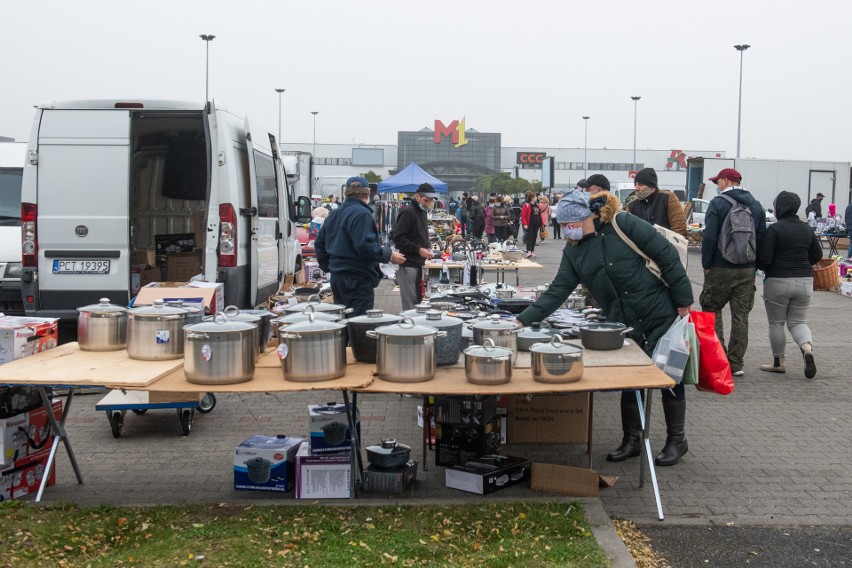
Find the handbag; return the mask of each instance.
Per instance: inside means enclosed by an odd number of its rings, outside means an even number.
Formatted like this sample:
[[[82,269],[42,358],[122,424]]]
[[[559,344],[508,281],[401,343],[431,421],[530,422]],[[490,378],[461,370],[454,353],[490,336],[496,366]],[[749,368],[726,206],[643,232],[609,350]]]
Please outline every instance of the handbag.
[[[547,239],[549,236],[549,234],[546,228],[542,227],[539,232],[541,240],[542,239]]]
[[[723,395],[730,394],[734,389],[734,384],[730,366],[724,349],[715,331],[715,312],[707,312],[691,311],[689,318],[695,325],[695,329],[699,345],[699,368],[697,389],[703,391],[713,392]]]
[[[624,211],[619,211],[613,217],[612,224],[616,232],[623,241],[635,252],[645,260],[646,268],[659,279],[668,286],[657,263],[645,254],[623,231],[617,224],[617,217]],[[682,264],[686,270],[687,248],[687,240],[677,233],[658,225],[653,225],[655,229],[659,233],[671,244],[675,247],[679,255]]]

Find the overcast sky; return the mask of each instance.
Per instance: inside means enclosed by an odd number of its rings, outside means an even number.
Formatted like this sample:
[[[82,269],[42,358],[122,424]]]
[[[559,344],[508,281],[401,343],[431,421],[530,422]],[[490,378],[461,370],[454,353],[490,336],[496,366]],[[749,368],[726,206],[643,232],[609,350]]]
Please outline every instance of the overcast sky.
[[[751,44],[744,54],[741,153],[747,157],[852,161],[852,2],[770,0],[697,2],[617,0],[578,1],[432,0],[428,1],[258,0],[149,0],[130,2],[122,0],[0,0],[2,87],[0,91],[0,135],[28,140],[34,104],[51,100],[98,98],[204,100],[205,44],[198,34],[215,34],[210,46],[210,97],[278,133],[278,88],[283,88],[283,142],[312,142],[312,111],[317,111],[317,143],[397,144],[397,130],[414,130],[466,116],[467,128],[502,133],[503,146],[583,147],[583,115],[588,115],[588,147],[633,148],[633,96],[642,96],[638,104],[638,148],[723,150],[736,155],[737,104],[740,55],[732,45]]]

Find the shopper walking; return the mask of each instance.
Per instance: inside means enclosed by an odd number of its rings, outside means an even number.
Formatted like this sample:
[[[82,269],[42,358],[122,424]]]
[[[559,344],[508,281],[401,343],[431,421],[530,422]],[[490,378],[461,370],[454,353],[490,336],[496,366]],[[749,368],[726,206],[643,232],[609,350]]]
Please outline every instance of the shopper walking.
[[[397,224],[393,232],[393,241],[395,248],[405,255],[405,260],[400,267],[397,273],[397,281],[399,286],[402,310],[410,310],[421,301],[422,295],[423,268],[426,260],[433,257],[430,247],[427,212],[437,197],[432,186],[426,182],[419,186],[410,203],[401,212],[398,217]]]
[[[470,224],[469,235],[471,234],[476,238],[481,240],[482,239],[485,227],[485,215],[483,206],[479,204],[477,195],[472,195],[468,201],[468,217]]]
[[[554,239],[562,240],[562,236],[561,232],[557,218],[555,214],[552,209],[551,213],[550,218],[552,226],[553,238]],[[552,204],[558,204],[561,194],[553,194]]]
[[[768,227],[758,250],[757,267],[765,272],[763,295],[769,326],[769,338],[773,356],[772,364],[761,365],[761,370],[769,372],[786,373],[785,349],[786,345],[785,324],[803,356],[805,377],[811,379],[817,374],[812,345],[812,333],[805,322],[813,291],[813,267],[823,256],[818,238],[804,221],[800,220],[797,214],[802,201],[796,193],[781,191],[775,199],[774,206],[777,222]]]
[[[521,216],[521,223],[525,232],[526,258],[535,258],[534,252],[536,243],[539,237],[539,229],[541,226],[541,213],[537,201],[535,193],[528,191],[525,195],[525,201],[522,207]]]
[[[542,194],[539,199],[539,206],[541,217],[541,223],[539,231],[539,234],[541,238],[541,245],[545,242],[546,238],[545,234],[546,230],[550,223],[550,216],[551,210],[548,197]]]
[[[493,205],[493,210],[492,214],[493,218],[494,232],[495,240],[502,243],[508,238],[508,234],[510,218],[510,210],[503,198],[497,196]]]

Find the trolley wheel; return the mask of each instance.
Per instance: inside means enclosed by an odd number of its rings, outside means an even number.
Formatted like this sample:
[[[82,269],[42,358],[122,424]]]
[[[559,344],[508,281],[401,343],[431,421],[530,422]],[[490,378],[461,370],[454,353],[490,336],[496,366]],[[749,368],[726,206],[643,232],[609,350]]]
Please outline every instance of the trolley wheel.
[[[147,411],[149,409],[132,409],[132,412],[137,415],[144,415]]]
[[[182,429],[184,435],[188,436],[191,431],[194,409],[178,409],[178,414]]]
[[[120,438],[123,425],[123,416],[121,412],[114,412],[112,413],[108,413],[110,423],[113,436],[116,438]]]
[[[210,412],[215,408],[217,400],[214,393],[205,393],[200,400],[196,408],[199,412],[205,414]]]

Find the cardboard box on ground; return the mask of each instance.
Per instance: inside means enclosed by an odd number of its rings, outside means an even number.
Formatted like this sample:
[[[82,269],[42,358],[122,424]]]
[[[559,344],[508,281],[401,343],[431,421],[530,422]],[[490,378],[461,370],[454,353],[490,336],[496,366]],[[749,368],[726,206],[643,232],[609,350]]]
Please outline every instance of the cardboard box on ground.
[[[19,460],[44,448],[50,448],[54,434],[51,430],[47,410],[43,405],[27,412],[0,420],[0,467],[8,466]],[[58,420],[62,412],[62,400],[53,400],[52,405],[52,412]]]
[[[272,436],[254,435],[236,446],[234,453],[234,490],[245,490],[285,492],[294,487],[296,478],[296,454],[305,439],[283,436]]]
[[[588,392],[564,395],[514,395],[509,397],[508,418],[508,440],[509,444],[518,443],[586,443],[588,438],[589,398]]]
[[[37,491],[48,461],[51,449],[50,445],[47,445],[36,452],[19,459],[9,466],[0,471],[0,501],[20,498]],[[46,476],[48,486],[55,484],[55,460]]]
[[[303,443],[296,456],[296,499],[314,499],[347,498],[351,497],[351,484],[352,466],[350,453],[338,454],[310,455],[310,447],[308,443]]]

